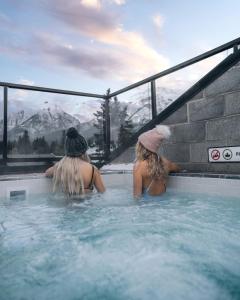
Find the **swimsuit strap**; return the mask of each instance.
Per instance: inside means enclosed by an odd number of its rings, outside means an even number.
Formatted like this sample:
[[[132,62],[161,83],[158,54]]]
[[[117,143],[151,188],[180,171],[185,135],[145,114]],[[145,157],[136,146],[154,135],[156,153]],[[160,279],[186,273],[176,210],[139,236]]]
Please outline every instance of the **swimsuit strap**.
[[[166,193],[166,183],[164,183],[165,191]]]
[[[93,190],[93,185],[94,171],[94,167],[92,164],[92,175],[90,183],[88,187],[88,189]]]
[[[146,189],[146,192],[149,192],[149,190],[154,180],[155,179],[152,179],[149,185]]]
[[[152,184],[154,180],[155,179],[152,179],[148,187],[146,189],[147,194],[148,193]],[[166,193],[166,183],[163,183],[165,190]]]

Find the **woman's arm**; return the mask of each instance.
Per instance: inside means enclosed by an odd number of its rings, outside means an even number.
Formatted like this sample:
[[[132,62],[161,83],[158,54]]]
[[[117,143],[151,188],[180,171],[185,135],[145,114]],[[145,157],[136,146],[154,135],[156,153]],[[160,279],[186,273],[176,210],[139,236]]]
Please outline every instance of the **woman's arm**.
[[[53,166],[49,168],[45,171],[45,176],[48,177],[53,177],[54,170],[54,166]]]
[[[104,190],[106,190],[103,182],[102,177],[98,169],[97,168],[93,169],[95,170],[94,173],[94,185],[98,192],[102,193],[106,191]]]
[[[169,172],[179,172],[181,169],[176,163],[169,161]]]
[[[138,198],[141,197],[142,193],[142,177],[141,168],[139,163],[137,163],[134,165],[133,172],[133,194],[134,198]]]
[[[172,162],[171,161],[166,159],[167,158],[162,158],[164,162],[165,166],[166,165],[169,172],[169,173],[174,172],[179,172],[181,169],[180,168],[176,163]]]

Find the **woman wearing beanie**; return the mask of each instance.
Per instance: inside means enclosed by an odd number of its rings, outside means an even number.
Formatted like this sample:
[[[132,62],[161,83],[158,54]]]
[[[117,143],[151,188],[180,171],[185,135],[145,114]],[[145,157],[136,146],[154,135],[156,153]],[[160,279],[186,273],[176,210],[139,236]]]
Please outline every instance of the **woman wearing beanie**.
[[[47,177],[53,177],[54,189],[55,192],[58,186],[65,193],[69,196],[80,195],[93,191],[94,185],[98,192],[104,192],[105,188],[100,174],[97,168],[90,164],[90,160],[86,152],[88,148],[87,142],[83,136],[79,134],[75,128],[70,127],[67,132],[65,142],[65,156],[57,163],[52,167],[48,169],[45,173]]]
[[[152,196],[159,195],[165,192],[166,188],[167,176],[169,172],[176,172],[180,170],[178,166],[174,163],[161,156],[158,155],[158,151],[161,144],[164,140],[169,138],[171,133],[169,127],[164,125],[159,125],[155,128],[144,133],[139,136],[137,145],[136,146],[136,159],[133,171],[134,197],[138,198],[143,194],[148,194]]]

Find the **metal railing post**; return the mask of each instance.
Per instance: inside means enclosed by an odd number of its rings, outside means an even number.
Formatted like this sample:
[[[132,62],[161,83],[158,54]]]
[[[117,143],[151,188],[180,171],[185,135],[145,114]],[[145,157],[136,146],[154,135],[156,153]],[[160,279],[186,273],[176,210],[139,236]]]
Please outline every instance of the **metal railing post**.
[[[4,88],[3,95],[4,110],[3,119],[3,160],[4,164],[7,164],[7,149],[8,139],[7,135],[8,133],[7,129],[8,121],[7,123],[8,113],[8,87],[5,86]]]
[[[105,113],[104,130],[105,154],[106,159],[108,159],[110,155],[110,151],[111,137],[111,130],[110,125],[111,127],[110,116],[110,96],[109,98],[110,93],[110,89],[108,89],[107,92],[105,100]]]
[[[157,112],[156,97],[156,84],[154,79],[152,82],[151,80],[151,99],[152,115],[152,119],[153,119],[157,116]]]

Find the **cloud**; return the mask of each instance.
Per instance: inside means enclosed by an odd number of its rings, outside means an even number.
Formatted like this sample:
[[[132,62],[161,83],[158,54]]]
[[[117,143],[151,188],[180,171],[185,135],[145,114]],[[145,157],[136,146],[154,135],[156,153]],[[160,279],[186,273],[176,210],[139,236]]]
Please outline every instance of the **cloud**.
[[[190,72],[189,73],[189,77],[188,75],[189,80],[195,81],[195,80],[199,79],[209,72],[212,69],[224,59],[226,58],[226,53],[222,52],[223,53],[220,53],[211,57],[201,61],[195,64],[188,68],[192,71]]]
[[[18,89],[14,89],[12,90],[12,94],[11,98],[19,102],[23,101],[23,103],[27,99],[29,95],[29,91],[25,90]],[[30,80],[21,78],[17,81],[18,84],[27,85],[34,85],[34,82]]]
[[[17,83],[25,85],[34,85],[34,81],[26,79],[20,78],[22,79],[19,79]]]
[[[155,26],[159,29],[161,29],[164,23],[164,19],[162,15],[158,14],[157,14],[153,16],[152,19]]]
[[[220,53],[216,55],[201,61],[190,66],[182,69],[178,71],[172,73],[159,79],[157,79],[156,83],[158,87],[165,88],[172,90],[178,91],[179,95],[178,96],[189,88],[204,76],[217,65],[225,58],[226,58],[226,54],[224,53]]]
[[[26,43],[16,45],[13,41],[8,41],[4,46],[0,46],[0,53],[11,54],[18,57],[21,55],[23,60],[36,64],[41,65],[45,68],[57,69],[60,67],[67,69],[84,72],[93,77],[100,78],[104,78],[112,76],[118,78],[115,71],[119,69],[121,74],[122,67],[118,53],[114,52],[109,53],[107,49],[100,50],[95,48],[81,47],[74,47],[73,45],[66,43],[60,38],[43,33],[39,34],[36,34]]]
[[[136,68],[135,74],[139,69],[139,75],[144,76],[158,72],[169,65],[167,58],[163,56],[153,49],[140,33],[125,30],[120,24],[119,16],[102,9],[100,10],[93,10],[88,7],[83,7],[79,1],[71,0],[65,3],[65,0],[53,0],[48,3],[48,10],[53,16],[66,25],[72,30],[79,35],[87,37],[109,47],[109,53],[114,55],[118,51],[118,56],[123,59],[123,63],[127,61],[132,64],[131,69]],[[129,65],[126,71],[129,72]],[[121,1],[117,1],[119,5]]]
[[[123,5],[127,2],[124,0],[109,0],[112,2],[118,5]]]
[[[101,5],[101,2],[98,0],[81,0],[81,4],[84,6],[95,9],[100,9]]]
[[[81,2],[84,6],[94,8],[100,9],[98,8],[102,7],[102,4],[107,3],[107,2],[111,4],[115,4],[120,6],[125,4],[127,2],[124,0],[82,0]]]
[[[49,18],[51,25],[47,34],[41,29],[41,34],[37,33],[30,29],[22,30],[16,31],[10,35],[6,35],[6,39],[0,46],[0,52],[6,55],[13,55],[21,57],[24,61],[37,64],[41,64],[50,68],[63,68],[71,70],[81,71],[96,78],[114,79],[132,82],[138,80],[162,70],[169,66],[169,62],[167,58],[156,51],[144,37],[138,32],[127,30],[121,24],[121,19],[118,13],[106,9],[103,4],[110,1],[118,5],[126,3],[121,0],[67,0],[40,0],[34,3],[28,2],[30,9],[41,11]],[[22,10],[26,6],[27,0],[20,5]],[[18,35],[17,39],[13,38],[13,34]],[[58,28],[58,32],[54,28]]]
[[[131,81],[142,78],[147,73],[148,73],[156,68],[151,64],[156,62],[154,61],[148,65],[141,57],[127,51],[122,51],[116,48],[109,50],[109,47],[83,47],[85,46],[78,47],[67,44],[61,39],[45,34],[41,34],[35,36],[31,43],[34,44],[34,49],[29,50],[25,50],[29,52],[28,55],[31,55],[32,50],[35,57],[37,55],[45,65],[55,66],[59,66],[59,65],[68,69],[84,72],[93,77],[98,78],[109,78],[118,80]]]

